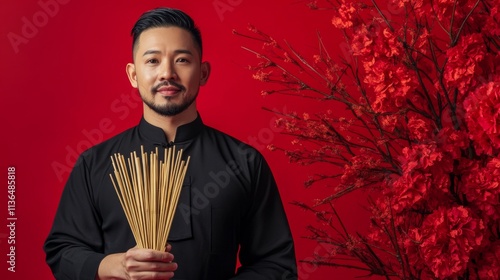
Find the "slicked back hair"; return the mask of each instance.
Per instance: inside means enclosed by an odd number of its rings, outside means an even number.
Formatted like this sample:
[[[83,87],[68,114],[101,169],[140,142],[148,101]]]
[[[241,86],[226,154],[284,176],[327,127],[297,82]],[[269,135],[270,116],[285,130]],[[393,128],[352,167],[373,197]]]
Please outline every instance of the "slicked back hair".
[[[189,32],[192,36],[194,41],[199,48],[200,60],[202,56],[202,44],[201,33],[191,17],[182,11],[177,9],[169,8],[156,8],[142,14],[132,29],[131,34],[133,38],[132,46],[132,50],[135,50],[139,36],[147,29],[161,27],[176,27],[181,28]]]

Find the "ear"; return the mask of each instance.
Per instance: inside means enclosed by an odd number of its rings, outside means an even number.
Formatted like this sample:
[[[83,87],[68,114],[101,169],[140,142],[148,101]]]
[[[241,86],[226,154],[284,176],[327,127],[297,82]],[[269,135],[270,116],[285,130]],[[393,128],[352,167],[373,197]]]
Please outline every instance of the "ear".
[[[137,78],[136,73],[135,66],[133,63],[129,63],[126,65],[126,69],[127,75],[132,86],[132,87],[137,88],[138,84],[137,83]]]
[[[200,81],[200,85],[202,86],[206,84],[210,75],[211,67],[210,63],[206,61],[201,63]]]

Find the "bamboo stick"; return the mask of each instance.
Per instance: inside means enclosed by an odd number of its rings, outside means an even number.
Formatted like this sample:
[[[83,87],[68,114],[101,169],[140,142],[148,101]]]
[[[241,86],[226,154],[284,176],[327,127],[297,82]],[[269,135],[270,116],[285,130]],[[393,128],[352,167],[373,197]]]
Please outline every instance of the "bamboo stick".
[[[148,154],[142,145],[139,157],[136,152],[130,153],[130,157],[126,161],[123,155],[117,153],[111,156],[113,171],[110,178],[126,217],[138,247],[159,250],[165,249],[178,202],[189,163],[190,156],[186,161],[182,160],[183,149],[176,151],[175,146],[164,150],[163,160],[159,160],[159,153],[158,148]]]

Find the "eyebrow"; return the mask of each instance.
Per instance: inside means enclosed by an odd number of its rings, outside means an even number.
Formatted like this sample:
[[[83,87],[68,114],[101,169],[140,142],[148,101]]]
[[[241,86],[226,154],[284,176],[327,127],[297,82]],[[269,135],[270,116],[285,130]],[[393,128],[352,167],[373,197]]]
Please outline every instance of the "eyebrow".
[[[184,49],[178,49],[174,51],[174,54],[187,54],[193,56],[192,52],[190,50]],[[148,50],[144,52],[143,56],[149,55],[152,54],[159,54],[162,52],[158,50]]]

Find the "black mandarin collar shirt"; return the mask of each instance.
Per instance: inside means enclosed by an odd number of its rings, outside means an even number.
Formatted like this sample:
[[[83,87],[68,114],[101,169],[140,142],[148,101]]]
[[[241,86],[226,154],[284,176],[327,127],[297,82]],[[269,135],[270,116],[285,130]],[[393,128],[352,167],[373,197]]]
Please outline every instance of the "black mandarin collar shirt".
[[[177,128],[174,145],[184,150],[183,154],[191,158],[180,196],[168,241],[172,246],[172,252],[178,265],[174,279],[181,280],[219,280],[297,279],[293,240],[275,181],[267,164],[259,152],[234,138],[205,125],[199,116],[194,121]],[[170,146],[162,129],[152,125],[142,118],[139,124],[85,151],[76,162],[64,188],[51,230],[44,246],[47,261],[56,279],[94,279],[100,262],[108,254],[124,252],[136,245],[135,241],[109,176],[113,172],[110,157],[115,153],[120,153],[126,157],[133,151],[140,151],[142,145],[147,152],[159,148],[161,158],[163,147]],[[235,273],[237,255],[241,265]]]
[[[198,115],[196,119],[189,123],[179,126],[176,131],[176,136],[173,143],[169,143],[164,132],[161,128],[155,126],[147,122],[143,117],[140,122],[138,127],[139,133],[149,140],[160,145],[165,146],[169,146],[173,144],[181,143],[192,140],[198,135],[200,134],[204,127],[201,117]]]

